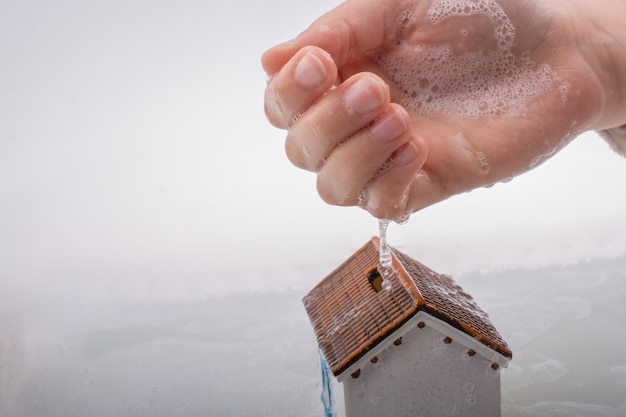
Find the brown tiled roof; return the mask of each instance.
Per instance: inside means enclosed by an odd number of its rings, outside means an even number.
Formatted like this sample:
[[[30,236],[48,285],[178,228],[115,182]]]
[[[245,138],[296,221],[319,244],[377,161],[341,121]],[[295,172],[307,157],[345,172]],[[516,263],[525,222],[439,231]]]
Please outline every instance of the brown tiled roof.
[[[367,275],[380,266],[378,262],[378,238],[374,237],[310,291],[303,301],[312,324],[321,350],[333,373],[338,375],[355,362],[419,311],[425,311],[475,338],[492,349],[509,358],[512,353],[485,313],[466,292],[448,276],[437,273],[399,251],[392,249],[394,273],[390,277],[391,289],[377,292],[370,283]]]

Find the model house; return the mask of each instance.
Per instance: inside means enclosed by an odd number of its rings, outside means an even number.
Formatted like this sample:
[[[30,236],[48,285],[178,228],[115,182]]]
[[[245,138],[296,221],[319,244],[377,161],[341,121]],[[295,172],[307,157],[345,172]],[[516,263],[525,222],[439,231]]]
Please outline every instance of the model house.
[[[489,417],[500,416],[500,369],[507,366],[512,353],[485,313],[465,291],[448,276],[439,274],[397,250],[392,249],[392,270],[386,275],[379,263],[379,239],[374,237],[310,291],[303,300],[318,341],[321,355],[325,390],[323,397],[327,416],[368,417],[465,416]]]

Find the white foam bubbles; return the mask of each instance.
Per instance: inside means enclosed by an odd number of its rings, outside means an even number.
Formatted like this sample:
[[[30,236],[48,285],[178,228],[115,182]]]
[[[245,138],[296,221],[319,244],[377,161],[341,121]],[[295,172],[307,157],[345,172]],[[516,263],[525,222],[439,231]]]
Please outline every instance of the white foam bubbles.
[[[570,94],[571,84],[567,82],[563,82],[559,87],[559,90],[562,104],[565,105],[567,102],[569,94]]]
[[[407,109],[430,117],[445,114],[469,118],[502,116],[507,117],[520,116],[525,112],[527,104],[551,88],[557,77],[548,65],[534,63],[527,52],[516,55],[511,51],[515,41],[515,28],[506,14],[494,0],[435,0],[428,12],[428,17],[433,24],[439,24],[449,17],[481,15],[487,17],[493,26],[493,36],[497,46],[476,48],[462,53],[456,50],[452,43],[432,44],[414,44],[405,40],[397,42],[392,48],[372,53],[372,58],[380,65],[381,69],[399,89],[402,96],[401,102]],[[468,38],[468,28],[456,29],[457,37]],[[565,88],[561,89],[562,96],[566,96]]]
[[[485,174],[489,173],[490,169],[490,167],[486,157],[483,152],[478,151],[475,155],[478,162],[481,168],[481,173]]]
[[[498,42],[499,49],[508,49],[512,46],[515,35],[515,30],[512,23],[506,14],[498,4],[493,0],[435,0],[428,12],[428,16],[432,22],[436,24],[451,16],[461,16],[482,15],[487,16],[494,25],[494,34]]]

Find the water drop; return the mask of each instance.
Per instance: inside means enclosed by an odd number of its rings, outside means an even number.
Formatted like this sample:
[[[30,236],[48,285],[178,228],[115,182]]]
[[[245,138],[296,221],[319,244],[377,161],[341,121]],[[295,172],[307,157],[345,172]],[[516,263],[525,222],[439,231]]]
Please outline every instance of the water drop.
[[[480,165],[482,173],[484,174],[488,174],[490,170],[490,167],[486,157],[485,156],[482,152],[478,151],[475,155],[477,160]]]
[[[410,219],[410,215],[411,214],[407,213],[399,216],[395,221],[397,224],[402,225],[406,224]]]

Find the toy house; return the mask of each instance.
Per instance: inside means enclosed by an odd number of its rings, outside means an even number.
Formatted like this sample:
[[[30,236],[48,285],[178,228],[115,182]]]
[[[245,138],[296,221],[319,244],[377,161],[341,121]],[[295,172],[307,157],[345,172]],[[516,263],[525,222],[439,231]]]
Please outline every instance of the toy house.
[[[330,371],[323,375],[325,390],[323,397],[327,416],[366,417],[412,417],[465,416],[492,417],[501,415],[500,392],[500,369],[507,366],[512,353],[485,313],[465,291],[448,276],[439,274],[397,250],[392,249],[392,269],[388,275],[383,274],[379,260],[379,239],[374,237],[310,291],[303,301],[317,338],[322,359],[322,370]]]

